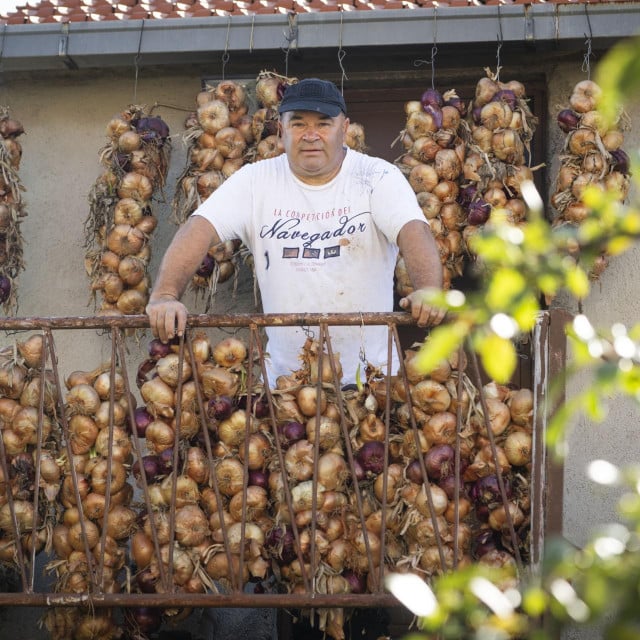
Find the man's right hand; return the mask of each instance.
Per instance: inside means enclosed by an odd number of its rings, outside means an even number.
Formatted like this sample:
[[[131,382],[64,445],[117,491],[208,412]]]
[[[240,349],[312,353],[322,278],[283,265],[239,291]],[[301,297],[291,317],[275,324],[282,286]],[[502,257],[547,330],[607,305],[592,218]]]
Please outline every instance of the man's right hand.
[[[171,295],[159,295],[150,300],[146,307],[146,312],[150,321],[150,325],[153,335],[165,343],[171,340],[176,336],[182,336],[186,330],[187,310],[184,304]]]

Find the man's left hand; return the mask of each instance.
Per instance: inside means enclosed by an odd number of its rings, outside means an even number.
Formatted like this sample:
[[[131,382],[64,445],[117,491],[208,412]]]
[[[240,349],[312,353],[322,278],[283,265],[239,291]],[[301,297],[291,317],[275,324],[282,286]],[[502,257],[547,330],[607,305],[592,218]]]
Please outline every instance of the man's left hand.
[[[434,326],[440,324],[446,316],[446,310],[433,306],[430,301],[434,293],[440,291],[432,288],[422,288],[414,291],[399,301],[401,309],[410,310],[411,314],[418,326],[423,327]]]

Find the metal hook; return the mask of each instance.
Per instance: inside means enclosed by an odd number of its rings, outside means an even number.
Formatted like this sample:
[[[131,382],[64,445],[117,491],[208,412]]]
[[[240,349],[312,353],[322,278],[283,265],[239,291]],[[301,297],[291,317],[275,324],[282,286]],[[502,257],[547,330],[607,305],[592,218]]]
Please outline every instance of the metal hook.
[[[343,60],[346,55],[346,51],[342,48],[343,36],[343,11],[341,8],[340,13],[340,27],[339,34],[338,57],[338,62],[342,73],[341,76],[341,93],[344,93],[344,79],[349,80],[343,65]]]
[[[145,23],[145,19],[142,19],[137,52],[134,61],[135,74],[134,87],[134,97],[133,101],[135,105],[137,102],[138,74],[139,76],[139,63],[141,55],[141,47]]]
[[[282,48],[285,54],[285,75],[287,78],[289,74],[288,69],[289,54],[292,48],[297,48],[298,29],[297,22],[297,14],[291,11],[288,15],[289,32],[283,32],[287,43],[286,47]]]
[[[228,16],[228,21],[226,34],[225,47],[222,57],[222,66],[221,75],[223,82],[225,79],[225,73],[226,65],[229,59],[228,47],[229,43],[229,37],[231,22],[231,16]]]

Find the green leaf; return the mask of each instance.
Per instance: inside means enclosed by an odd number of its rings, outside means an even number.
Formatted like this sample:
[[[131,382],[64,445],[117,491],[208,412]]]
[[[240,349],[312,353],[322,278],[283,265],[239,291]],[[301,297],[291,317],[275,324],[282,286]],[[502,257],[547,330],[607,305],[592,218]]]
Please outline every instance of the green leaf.
[[[515,348],[512,342],[495,334],[491,333],[479,339],[478,351],[481,358],[483,367],[489,376],[498,383],[505,384],[509,382],[515,370],[517,363],[517,356]]]
[[[606,247],[607,252],[613,256],[618,255],[628,250],[635,244],[634,240],[628,237],[620,237],[620,236],[611,239],[607,244]]]
[[[585,412],[593,421],[602,422],[607,414],[606,408],[597,389],[589,389],[583,396]]]
[[[420,370],[426,374],[430,373],[454,352],[459,346],[467,335],[469,330],[469,322],[459,320],[445,325],[440,325],[431,330],[430,334],[421,347],[416,357],[416,363]]]
[[[633,38],[619,43],[612,47],[596,68],[595,80],[602,90],[602,96],[598,104],[598,109],[603,115],[608,123],[613,123],[618,115],[621,104],[629,100],[631,96],[640,89],[640,57],[638,51],[640,46],[638,38]]]
[[[534,587],[526,590],[523,596],[522,605],[525,612],[530,616],[537,617],[543,614],[546,608],[548,600],[545,591],[539,587]]]
[[[566,269],[566,285],[573,295],[580,299],[584,298],[588,295],[590,287],[588,277],[584,270],[576,265],[574,264]]]
[[[512,301],[524,291],[526,285],[526,281],[520,272],[514,269],[505,268],[497,270],[492,279],[487,290],[486,301],[490,309],[495,310],[509,310]]]
[[[540,306],[536,297],[532,294],[524,295],[513,308],[511,314],[522,331],[530,331],[535,325],[537,315],[540,310]]]
[[[356,372],[356,384],[358,391],[362,392],[364,388],[361,375],[361,363],[358,363],[357,369]]]

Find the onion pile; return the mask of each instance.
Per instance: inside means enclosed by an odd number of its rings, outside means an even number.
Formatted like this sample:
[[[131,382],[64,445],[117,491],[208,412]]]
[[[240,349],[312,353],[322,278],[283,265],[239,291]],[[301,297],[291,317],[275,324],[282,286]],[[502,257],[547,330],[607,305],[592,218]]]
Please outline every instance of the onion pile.
[[[138,511],[131,506],[134,490],[130,481],[133,450],[128,427],[129,403],[122,374],[116,368],[112,377],[110,364],[106,363],[92,371],[75,371],[67,377],[64,409],[66,426],[65,440],[67,444],[58,497],[60,518],[53,529],[52,541],[56,559],[49,562],[49,569],[55,573],[55,591],[62,593],[85,593],[94,589],[107,593],[118,593],[124,590],[126,570],[130,564],[128,546],[129,540],[137,527]],[[53,607],[45,615],[44,621],[54,640],[61,640],[71,637],[116,637],[118,624],[113,611],[106,611],[95,618],[91,609],[77,609],[72,616]]]
[[[138,437],[144,438],[147,454],[133,465],[139,487],[143,481],[147,484],[152,512],[142,512],[143,527],[132,540],[132,552],[135,561],[136,589],[143,592],[161,590],[163,570],[166,578],[170,572],[177,591],[192,593],[218,590],[232,574],[225,551],[227,544],[235,563],[242,546],[240,526],[232,526],[242,518],[242,505],[236,497],[231,508],[232,496],[243,489],[243,466],[237,457],[238,443],[244,439],[248,413],[239,407],[247,350],[242,340],[230,337],[212,345],[205,333],[194,335],[191,343],[193,360],[187,350],[182,360],[177,345],[164,345],[155,339],[149,346],[149,358],[140,366],[137,383],[145,405],[135,412],[135,426]],[[255,522],[251,517],[247,522],[246,538],[253,537]],[[175,533],[173,546],[169,538],[170,524],[173,519]],[[161,562],[155,553],[154,536],[159,541]],[[254,514],[249,503],[245,514]],[[169,564],[169,549],[174,557]]]
[[[22,124],[11,117],[7,107],[0,107],[0,272],[0,304],[7,315],[17,310],[18,300],[16,286],[16,280],[20,272],[24,269],[23,256],[23,239],[20,227],[21,219],[27,215],[22,196],[24,190],[18,174],[23,149],[17,138],[25,132]]]
[[[223,81],[200,92],[196,98],[197,110],[189,115],[185,123],[186,130],[184,137],[188,150],[188,163],[179,179],[173,203],[173,219],[178,224],[183,224],[196,208],[234,172],[244,164],[279,155],[284,152],[278,132],[279,120],[277,108],[286,86],[296,81],[271,72],[262,71],[256,80],[255,95],[259,107],[252,113],[248,112],[252,101],[246,87],[238,82]],[[251,265],[247,250],[238,242],[225,242],[210,248],[191,282],[193,291],[205,301],[205,311],[209,310],[219,284],[234,278],[234,291],[236,286],[239,267],[244,260]]]
[[[233,173],[248,161],[248,151],[254,141],[252,117],[249,113],[249,97],[245,86],[235,81],[225,80],[198,93],[196,100],[197,109],[186,119],[184,139],[188,149],[187,164],[179,179],[172,206],[172,216],[175,224],[183,224],[196,208]],[[192,280],[192,287],[197,296],[202,295],[208,311],[218,283],[225,282],[236,275],[240,256],[240,243],[229,242],[210,249]]]
[[[36,334],[0,350],[0,430],[5,459],[0,467],[0,560],[10,566],[21,562],[30,567],[32,555],[42,551],[51,538],[51,528],[55,522],[55,501],[60,488],[61,471],[58,461],[59,456],[57,435],[56,394],[50,370],[44,368],[43,351],[44,340],[42,335]]]
[[[331,359],[316,340],[308,338],[301,349],[299,370],[277,379],[269,391],[258,381],[256,357],[237,336],[212,343],[205,332],[193,332],[182,351],[178,342],[149,341],[147,358],[141,362],[134,378],[143,403],[138,406],[129,389],[126,371],[107,362],[92,370],[70,372],[60,395],[47,373],[40,375],[43,337],[36,336],[0,353],[0,416],[7,464],[0,508],[0,539],[8,561],[14,560],[13,514],[19,524],[23,555],[29,553],[35,521],[38,550],[46,543],[49,530],[55,557],[47,566],[54,575],[57,593],[195,593],[240,590],[250,582],[258,592],[347,594],[379,591],[386,571],[412,571],[426,579],[470,562],[513,567],[528,557],[533,392],[489,382],[478,388],[466,374],[466,356],[451,357],[428,376],[420,374],[414,350],[405,351],[401,370],[389,379],[374,367],[366,367],[364,384],[340,388],[341,366],[338,354]],[[100,637],[113,637],[117,624],[114,612],[96,617],[80,607],[68,614],[61,606],[48,610],[44,621],[54,640],[85,636],[87,624],[99,625]],[[165,620],[186,617],[192,609],[171,607],[152,609],[127,608],[123,623],[143,639],[155,633]],[[342,640],[347,610],[331,606],[312,620],[331,638]],[[33,454],[40,445],[40,480]],[[44,377],[43,416],[37,415]],[[61,396],[63,414],[55,408]]]
[[[434,89],[426,90],[420,99],[407,102],[405,106],[407,117],[406,126],[398,138],[405,147],[405,154],[395,161],[407,177],[417,195],[418,202],[430,223],[439,249],[444,272],[444,287],[449,288],[453,279],[465,273],[467,261],[473,262],[475,258],[469,246],[469,239],[488,219],[493,209],[504,209],[512,223],[520,223],[525,217],[525,205],[519,188],[523,180],[532,178],[535,167],[530,166],[530,143],[538,121],[529,108],[524,85],[518,81],[502,82],[486,68],[487,75],[476,84],[475,95],[468,108],[453,90],[442,94]],[[413,290],[401,255],[396,266],[396,291],[402,297]]]
[[[109,141],[101,152],[101,160],[106,169],[93,186],[90,193],[90,212],[85,226],[87,251],[85,258],[85,267],[91,282],[92,299],[100,296],[99,314],[104,315],[134,315],[143,313],[147,303],[151,284],[148,269],[151,253],[150,240],[158,222],[152,211],[152,198],[165,184],[170,151],[168,126],[160,117],[147,114],[142,106],[133,105],[109,121],[106,131]]]
[[[461,232],[466,223],[467,214],[459,200],[463,178],[462,170],[466,154],[466,141],[469,137],[469,127],[465,119],[467,107],[453,89],[442,94],[434,89],[427,89],[420,98],[405,103],[406,125],[399,138],[405,150],[404,154],[396,160],[396,164],[407,178],[415,193],[419,204],[432,229],[443,262],[444,288],[450,288],[452,278],[462,275],[463,259],[463,244]],[[396,290],[403,297],[413,290],[405,268],[403,258],[399,256],[396,271]]]
[[[477,82],[471,110],[471,138],[463,170],[465,181],[463,189],[463,205],[467,212],[467,225],[463,231],[466,250],[472,261],[474,256],[467,240],[489,219],[493,210],[499,209],[505,211],[511,224],[523,223],[527,210],[520,190],[523,180],[533,180],[533,173],[538,167],[532,167],[530,145],[538,122],[529,107],[525,86],[517,80],[502,82],[498,78],[499,70],[495,75],[487,68],[486,75]]]
[[[278,108],[286,88],[292,84],[297,83],[297,78],[286,77],[270,71],[262,71],[257,75],[255,93],[258,107],[252,115],[252,128],[254,135],[254,144],[250,152],[252,162],[277,156],[283,154],[284,150],[279,133],[279,119]]]
[[[583,80],[576,84],[565,107],[558,112],[556,119],[558,126],[566,135],[555,182],[555,190],[551,198],[551,203],[557,214],[553,222],[555,228],[567,224],[578,226],[589,216],[589,208],[581,199],[586,186],[592,185],[616,194],[621,203],[626,199],[629,187],[629,157],[623,149],[624,139],[623,130],[626,126],[625,114],[621,113],[617,121],[608,126],[598,110],[598,101],[601,94],[601,88],[592,80]],[[589,274],[596,280],[608,264],[607,255],[603,252]]]

